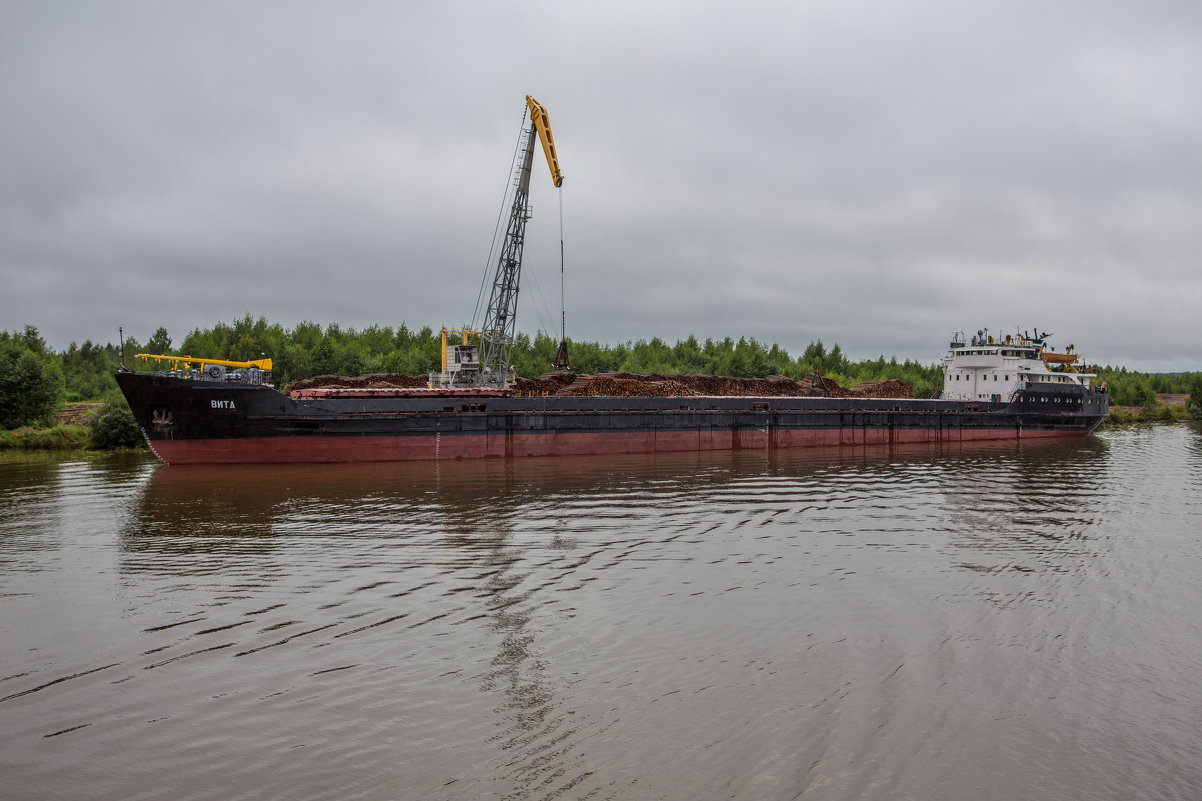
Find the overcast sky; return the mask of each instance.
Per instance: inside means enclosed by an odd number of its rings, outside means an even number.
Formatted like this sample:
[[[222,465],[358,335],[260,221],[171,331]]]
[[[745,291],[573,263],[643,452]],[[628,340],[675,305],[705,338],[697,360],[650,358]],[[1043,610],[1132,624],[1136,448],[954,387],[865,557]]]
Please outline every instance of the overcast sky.
[[[1041,328],[1095,361],[1151,370],[1202,369],[1202,2],[985,2],[510,2],[6,2],[0,12],[0,328],[36,324],[55,348],[76,340],[115,341],[118,324],[143,341],[162,324],[178,343],[189,330],[250,314],[286,324],[458,326],[471,320],[528,93],[548,108],[566,179],[556,191],[542,162],[535,164],[519,330],[558,328],[560,203],[565,243],[568,336],[614,343],[640,338],[752,336],[798,352],[814,339],[840,343],[855,358],[886,354],[935,361],[955,330]]]

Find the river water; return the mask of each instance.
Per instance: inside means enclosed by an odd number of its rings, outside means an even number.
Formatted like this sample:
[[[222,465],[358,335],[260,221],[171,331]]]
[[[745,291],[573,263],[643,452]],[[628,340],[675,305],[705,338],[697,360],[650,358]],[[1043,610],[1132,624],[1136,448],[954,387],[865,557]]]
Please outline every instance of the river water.
[[[1048,443],[624,456],[396,465],[164,467],[142,458],[2,464],[0,470],[0,798],[8,799],[1199,799],[1202,787],[1202,428],[1161,424]]]

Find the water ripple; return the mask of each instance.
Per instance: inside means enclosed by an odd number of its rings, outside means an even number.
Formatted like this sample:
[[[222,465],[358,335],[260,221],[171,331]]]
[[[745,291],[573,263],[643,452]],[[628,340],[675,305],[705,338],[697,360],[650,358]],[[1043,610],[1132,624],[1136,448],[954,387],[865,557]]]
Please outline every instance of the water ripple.
[[[1160,425],[1060,443],[539,459],[474,464],[159,468],[143,461],[7,466],[0,476],[0,633],[4,642],[0,704],[9,797],[159,798],[165,775],[178,799],[240,798],[903,798],[1020,797],[1178,797],[1201,780],[1202,743],[1193,724],[1202,705],[1192,674],[1202,626],[1182,616],[1202,571],[1198,554],[1202,442],[1197,428]]]

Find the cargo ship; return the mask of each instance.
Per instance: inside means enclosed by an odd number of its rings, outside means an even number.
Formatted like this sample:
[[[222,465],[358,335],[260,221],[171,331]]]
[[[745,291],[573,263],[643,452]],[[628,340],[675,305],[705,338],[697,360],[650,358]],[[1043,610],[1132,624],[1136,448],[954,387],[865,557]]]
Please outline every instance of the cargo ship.
[[[442,368],[419,387],[312,388],[283,393],[271,386],[271,360],[244,362],[139,353],[169,364],[169,369],[140,374],[123,369],[116,377],[149,446],[157,457],[168,464],[391,461],[800,447],[955,441],[1078,435],[1092,431],[1108,413],[1106,388],[1090,386],[1093,375],[1076,371],[1077,355],[1048,350],[1045,336],[1019,333],[996,340],[983,330],[970,339],[954,335],[944,365],[944,383],[937,399],[832,397],[836,393],[768,392],[761,395],[698,393],[537,395],[517,391],[511,366],[516,334],[516,313],[535,143],[540,141],[556,188],[563,180],[546,110],[528,95],[529,128],[524,119],[513,181],[508,224],[500,244],[487,310],[481,330],[443,331]],[[567,339],[562,339],[555,367],[567,363]],[[460,342],[448,345],[447,333],[459,334]]]
[[[151,372],[121,372],[115,376],[154,455],[167,464],[394,461],[853,445],[954,442],[1082,435],[1091,432],[1108,414],[1107,388],[1091,384],[1096,375],[1075,370],[1078,354],[1052,352],[1041,339],[1016,335],[1003,338],[981,336],[953,338],[943,362],[944,382],[938,397],[929,399],[773,396],[693,396],[671,397],[551,396],[522,397],[512,389],[473,387],[302,389],[283,394],[270,385],[270,362],[242,363],[176,357],[175,369]]]

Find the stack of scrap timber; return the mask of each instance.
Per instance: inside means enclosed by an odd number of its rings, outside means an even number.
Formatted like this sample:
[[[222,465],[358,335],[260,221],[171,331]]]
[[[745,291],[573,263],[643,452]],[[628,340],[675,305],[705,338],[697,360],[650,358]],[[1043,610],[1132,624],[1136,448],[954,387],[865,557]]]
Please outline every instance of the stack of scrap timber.
[[[630,378],[615,374],[603,374],[594,376],[586,376],[563,389],[557,395],[568,396],[646,397],[685,397],[698,396],[702,394],[679,381],[653,378]]]
[[[99,401],[72,404],[61,409],[56,414],[56,420],[60,423],[64,424],[79,425],[87,423],[92,413],[98,410],[104,403]]]
[[[292,382],[283,389],[284,393],[306,389],[397,389],[426,387],[429,379],[424,375],[418,376],[396,373],[377,373],[359,376],[321,375]]]
[[[862,382],[850,390],[854,397],[901,399],[913,399],[913,390],[910,384],[899,379],[889,379],[885,380]]]
[[[620,389],[623,396],[637,396],[641,394],[654,397],[699,396],[723,397],[738,396],[770,397],[775,396],[846,397],[847,391],[829,379],[816,375],[797,381],[781,376],[771,376],[759,379],[695,374],[679,375],[617,372],[581,377],[560,391],[560,395],[606,395],[610,389]]]
[[[679,397],[714,396],[771,397],[857,397],[912,398],[912,390],[906,382],[895,380],[866,382],[850,390],[842,387],[832,380],[815,373],[800,380],[774,375],[763,378],[745,378],[691,374],[686,375],[618,372],[579,375],[561,372],[545,374],[535,379],[519,379],[514,393],[522,397],[543,396]]]
[[[699,397],[854,397],[911,399],[913,394],[910,384],[897,379],[864,382],[851,389],[842,387],[832,380],[816,373],[798,380],[775,374],[761,379],[694,374],[671,374],[612,372],[593,374],[579,374],[567,372],[550,372],[533,379],[518,378],[514,388],[514,395],[521,397],[565,396],[570,397]],[[353,377],[326,375],[295,381],[285,387],[284,392],[311,389],[402,389],[427,387],[427,377],[393,373],[379,373]]]
[[[554,395],[558,394],[560,390],[576,381],[580,376],[574,373],[560,371],[545,373],[535,379],[517,378],[514,388],[515,394],[520,397],[534,397]]]

